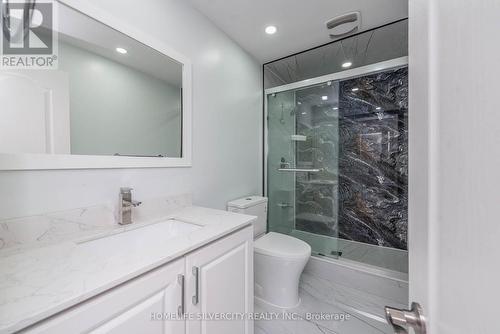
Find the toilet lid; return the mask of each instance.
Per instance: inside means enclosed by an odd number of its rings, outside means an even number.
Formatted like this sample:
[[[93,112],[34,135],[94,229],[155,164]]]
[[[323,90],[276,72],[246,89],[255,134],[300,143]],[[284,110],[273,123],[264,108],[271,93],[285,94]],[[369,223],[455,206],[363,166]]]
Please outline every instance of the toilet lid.
[[[290,236],[274,232],[270,232],[265,235],[254,242],[254,250],[256,253],[278,257],[298,259],[310,257],[311,251],[311,247],[306,242]]]

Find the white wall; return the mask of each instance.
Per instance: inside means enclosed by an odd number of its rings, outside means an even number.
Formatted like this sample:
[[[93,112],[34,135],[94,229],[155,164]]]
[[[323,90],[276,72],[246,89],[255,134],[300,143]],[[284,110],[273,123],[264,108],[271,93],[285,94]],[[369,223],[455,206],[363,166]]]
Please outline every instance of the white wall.
[[[68,73],[69,82],[71,125],[71,153],[87,155],[111,155],[118,153],[125,155],[165,155],[169,157],[180,157],[181,149],[181,89],[168,82],[136,69],[73,45],[59,41],[59,70]]]
[[[12,217],[85,206],[107,202],[113,203],[117,202],[119,186],[131,185],[136,189],[135,195],[138,199],[193,191],[195,204],[224,209],[226,200],[252,193],[260,193],[262,186],[262,132],[261,68],[259,64],[200,14],[194,11],[180,0],[152,0],[142,3],[129,0],[91,0],[93,4],[159,39],[190,58],[193,64],[193,168],[115,170],[33,171],[18,171],[0,172],[0,218]]]
[[[424,304],[424,312],[430,316],[431,334],[470,334],[500,333],[500,325],[497,321],[500,274],[498,263],[500,256],[499,192],[500,184],[500,112],[498,100],[500,68],[498,35],[500,31],[500,2],[496,0],[410,0],[410,110],[414,111],[410,121],[410,179],[410,197],[415,205],[410,207],[410,298]]]

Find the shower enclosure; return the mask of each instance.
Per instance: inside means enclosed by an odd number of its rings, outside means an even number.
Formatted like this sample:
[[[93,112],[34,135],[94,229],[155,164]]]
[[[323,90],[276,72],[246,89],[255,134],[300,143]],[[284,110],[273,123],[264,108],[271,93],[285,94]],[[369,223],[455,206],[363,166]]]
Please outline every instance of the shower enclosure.
[[[269,88],[265,92],[265,163],[266,167],[265,190],[269,200],[268,224],[269,230],[292,235],[309,243],[315,256],[353,261],[401,272],[407,272],[407,211],[408,107],[408,78],[407,57],[405,56]]]

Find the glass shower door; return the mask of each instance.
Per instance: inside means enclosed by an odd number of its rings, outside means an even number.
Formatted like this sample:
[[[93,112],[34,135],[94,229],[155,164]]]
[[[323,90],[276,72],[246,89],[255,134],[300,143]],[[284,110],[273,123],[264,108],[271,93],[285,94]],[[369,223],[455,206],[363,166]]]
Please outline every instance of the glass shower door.
[[[339,120],[339,87],[337,82],[326,82],[318,85],[278,92],[267,95],[267,150],[267,194],[269,198],[269,230],[295,236],[309,243],[313,249],[313,253],[336,258],[338,254],[338,178],[339,132],[338,128]]]
[[[408,70],[406,66],[396,66],[382,70],[377,67],[358,76],[344,77],[314,85],[299,87],[301,83],[278,87],[266,95],[268,119],[267,126],[267,195],[269,199],[269,230],[284,233],[302,239],[311,245],[313,254],[359,262],[400,272],[407,272],[407,262],[408,124]]]

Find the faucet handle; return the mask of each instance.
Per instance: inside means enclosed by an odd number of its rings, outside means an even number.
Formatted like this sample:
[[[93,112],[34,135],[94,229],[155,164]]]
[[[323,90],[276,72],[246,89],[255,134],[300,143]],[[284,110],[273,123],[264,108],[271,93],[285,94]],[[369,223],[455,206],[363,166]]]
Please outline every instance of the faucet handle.
[[[121,187],[120,189],[120,193],[123,194],[132,193],[130,192],[134,189],[130,187]]]

